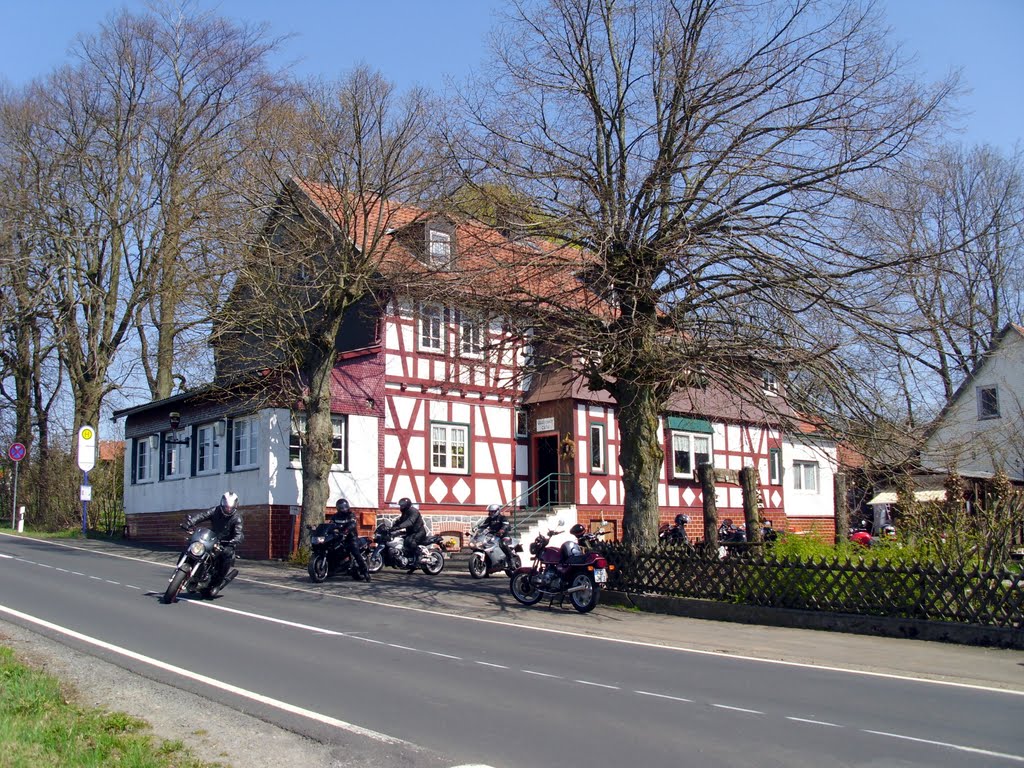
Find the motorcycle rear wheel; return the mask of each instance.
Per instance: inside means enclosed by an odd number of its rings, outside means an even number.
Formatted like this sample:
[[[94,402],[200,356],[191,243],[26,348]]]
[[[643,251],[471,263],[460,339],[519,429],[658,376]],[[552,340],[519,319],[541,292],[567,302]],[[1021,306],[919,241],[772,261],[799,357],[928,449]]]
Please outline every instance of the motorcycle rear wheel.
[[[475,579],[481,579],[489,575],[485,557],[481,552],[475,552],[470,556],[468,567],[470,576]]]
[[[429,557],[429,562],[423,565],[422,569],[425,574],[432,575],[437,575],[444,569],[444,557],[441,552],[435,550],[430,552]]]
[[[540,601],[542,594],[531,582],[531,572],[517,572],[512,578],[510,582],[510,590],[513,597],[519,602],[524,605],[533,605]]]
[[[319,554],[314,556],[309,560],[308,567],[308,572],[311,582],[316,583],[322,583],[327,577],[329,568],[326,554]]]
[[[175,602],[180,591],[188,575],[188,571],[178,567],[173,575],[167,587],[163,596],[163,602],[167,604]]]
[[[370,574],[379,572],[383,567],[383,559],[379,549],[374,549],[366,555],[367,568]]]
[[[579,573],[573,579],[570,587],[586,587],[579,591],[573,592],[569,595],[572,605],[578,612],[583,613],[589,612],[597,605],[599,597],[599,590],[596,585],[592,576],[587,573]]]

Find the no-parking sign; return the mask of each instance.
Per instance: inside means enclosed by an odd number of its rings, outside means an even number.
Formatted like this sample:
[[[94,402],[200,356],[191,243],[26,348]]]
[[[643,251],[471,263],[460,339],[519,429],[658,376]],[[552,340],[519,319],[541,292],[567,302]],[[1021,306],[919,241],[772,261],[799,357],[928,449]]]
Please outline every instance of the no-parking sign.
[[[27,452],[25,447],[22,443],[14,442],[9,448],[8,455],[11,460],[15,462],[18,462],[25,458]]]

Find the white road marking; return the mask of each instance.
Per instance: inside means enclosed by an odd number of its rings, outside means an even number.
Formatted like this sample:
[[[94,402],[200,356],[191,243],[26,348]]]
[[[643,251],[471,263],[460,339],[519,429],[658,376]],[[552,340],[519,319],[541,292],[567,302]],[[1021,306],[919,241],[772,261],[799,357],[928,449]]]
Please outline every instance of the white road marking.
[[[791,721],[809,724],[825,726],[837,728],[842,728],[845,726],[829,722],[803,718],[792,716],[786,716],[786,719]]]
[[[916,676],[776,659],[770,659],[734,653],[662,644],[623,638],[582,635],[592,640],[635,647],[643,647],[696,655],[710,656],[766,664],[917,683],[1024,697],[1024,690],[1008,689],[976,684],[926,678]],[[238,580],[270,588],[314,594],[320,597],[328,596],[336,599],[381,606],[434,616],[488,624],[515,631],[521,630],[567,636],[578,639],[582,634],[573,631],[511,623],[503,620],[469,616],[413,606],[403,605],[362,597],[339,595],[312,589],[264,581],[240,576]],[[142,558],[101,551],[86,547],[80,547],[57,541],[13,535],[0,531],[0,536],[23,539],[91,553],[165,567],[175,566]],[[220,606],[212,606],[224,610],[228,610]],[[80,576],[85,574],[71,572]]]
[[[651,692],[637,690],[633,692],[640,695],[671,700],[680,702],[693,703],[692,699],[685,698]]]
[[[475,663],[481,665],[501,669],[509,669],[509,667],[505,665],[481,661],[475,661]]]
[[[429,655],[436,656],[453,660],[462,660],[462,657],[452,655],[433,651],[424,651]]]
[[[531,670],[523,669],[521,672],[532,675],[542,677],[556,679],[561,679],[561,676]]]
[[[620,686],[605,684],[584,680],[575,680],[574,682],[584,685],[597,687],[614,690],[620,690]]]
[[[14,559],[14,556],[0,553],[0,558],[5,559]]]
[[[106,642],[13,609],[0,605],[1,612],[65,635],[114,653],[157,668],[286,712],[303,717],[358,735],[384,743],[421,751],[419,746],[395,737],[294,705],[196,673]]]
[[[862,732],[876,735],[889,737],[919,743],[927,744],[980,755],[1024,763],[1024,756],[997,752],[978,748],[913,737],[892,733],[863,729]]]

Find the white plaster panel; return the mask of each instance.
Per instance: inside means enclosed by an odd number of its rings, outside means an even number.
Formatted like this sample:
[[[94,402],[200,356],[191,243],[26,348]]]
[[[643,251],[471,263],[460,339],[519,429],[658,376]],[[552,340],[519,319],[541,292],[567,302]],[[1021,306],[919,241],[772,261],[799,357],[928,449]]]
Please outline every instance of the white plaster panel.
[[[515,448],[515,468],[516,474],[526,474],[529,463],[529,448],[525,445],[519,445],[517,444]]]
[[[462,402],[456,402],[452,404],[451,411],[452,414],[451,421],[458,423],[467,424],[471,423],[471,407],[469,404]]]

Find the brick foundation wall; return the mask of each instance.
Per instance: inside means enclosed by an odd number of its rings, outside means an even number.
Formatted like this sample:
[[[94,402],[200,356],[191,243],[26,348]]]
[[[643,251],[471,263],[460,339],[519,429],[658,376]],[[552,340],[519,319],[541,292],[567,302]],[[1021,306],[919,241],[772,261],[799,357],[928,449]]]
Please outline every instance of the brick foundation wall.
[[[290,515],[288,506],[240,507],[240,513],[243,517],[244,539],[238,551],[240,557],[254,560],[287,559],[292,551],[292,542],[297,540],[298,518]],[[175,548],[182,548],[186,534],[178,527],[189,514],[199,514],[203,509],[195,509],[169,513],[127,514],[128,539],[148,545]]]

